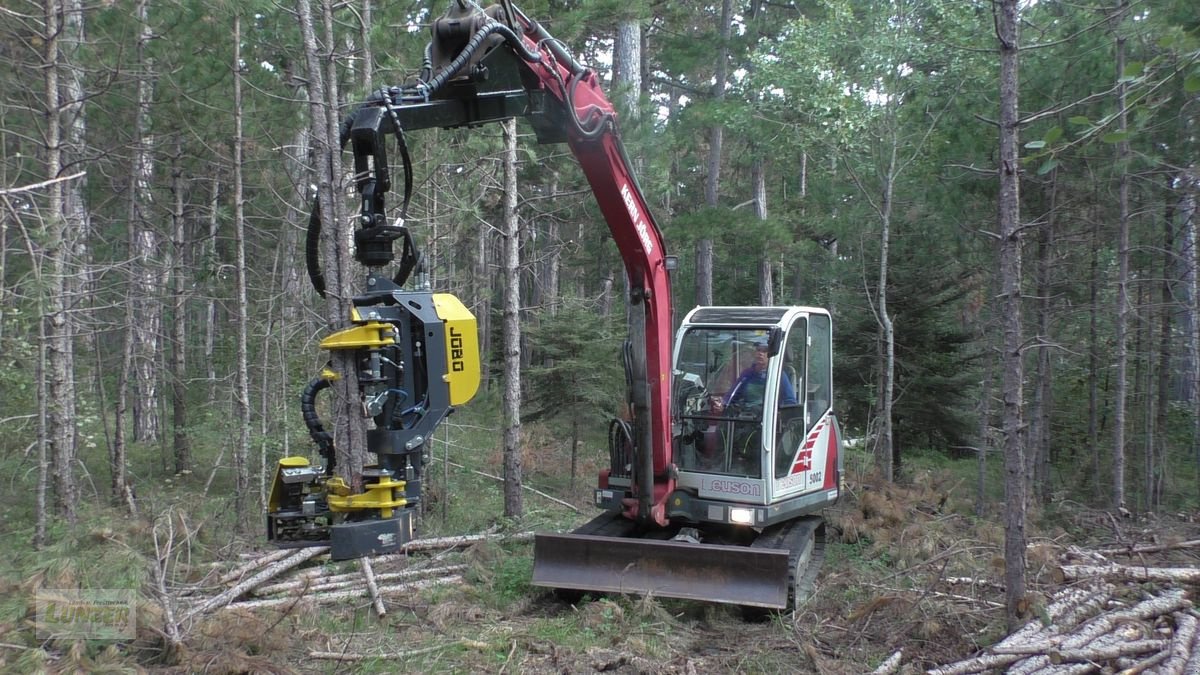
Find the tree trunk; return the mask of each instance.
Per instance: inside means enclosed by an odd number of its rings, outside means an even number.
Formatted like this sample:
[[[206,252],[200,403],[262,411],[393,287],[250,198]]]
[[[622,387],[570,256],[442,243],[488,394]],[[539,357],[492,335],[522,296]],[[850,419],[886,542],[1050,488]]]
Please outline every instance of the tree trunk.
[[[773,259],[774,245],[768,241],[764,246],[758,265],[759,304],[763,306],[771,306],[775,304],[774,291],[773,268],[772,263]],[[757,157],[753,160],[751,169],[756,218],[761,222],[767,220],[768,216],[767,196],[765,174],[765,163],[761,157]]]
[[[1129,227],[1130,223],[1128,162],[1130,155],[1129,142],[1117,142],[1117,161],[1119,174],[1118,193],[1118,270],[1115,324],[1115,382],[1114,405],[1112,506],[1116,509],[1124,508],[1126,503],[1125,486],[1126,460],[1125,437],[1127,394],[1127,366],[1128,359],[1127,338],[1129,315]],[[1127,132],[1126,105],[1126,83],[1123,76],[1125,65],[1125,38],[1116,26],[1116,61],[1118,130],[1122,133]],[[1119,22],[1127,7],[1127,0],[1118,0],[1116,9]]]
[[[477,234],[475,264],[472,282],[474,302],[473,310],[477,318],[480,336],[480,352],[485,364],[491,359],[492,343],[492,284],[493,274],[490,270],[492,226],[486,222],[480,224]],[[489,389],[491,368],[485,365],[482,370],[480,387],[485,391]]]
[[[361,91],[368,92],[374,88],[373,53],[371,39],[371,33],[373,21],[373,7],[372,0],[362,0],[360,11],[359,37],[360,41],[361,67],[362,78]]]
[[[562,249],[559,233],[559,218],[552,216],[546,219],[546,229],[547,251],[545,258],[545,270],[542,281],[543,307],[552,317],[558,314],[561,293],[560,280]],[[551,176],[546,193],[552,197],[558,193],[558,175],[555,171]]]
[[[1009,631],[1017,629],[1029,613],[1029,603],[1025,597],[1026,553],[1026,491],[1024,449],[1022,445],[1022,389],[1023,383],[1021,307],[1021,247],[1018,144],[1019,50],[1018,0],[1001,0],[993,5],[1000,56],[1000,78],[998,227],[1000,236],[1000,312],[1003,317],[1002,366],[1003,428],[1005,455],[1005,556],[1006,617]]]
[[[1034,394],[1030,412],[1029,445],[1026,458],[1027,462],[1028,496],[1032,499],[1036,495],[1044,503],[1049,501],[1050,429],[1051,391],[1051,359],[1048,345],[1050,341],[1051,289],[1057,201],[1057,171],[1053,171],[1050,176],[1051,181],[1049,206],[1044,225],[1039,229],[1037,245],[1036,284],[1038,345]]]
[[[521,379],[520,360],[521,328],[519,318],[520,289],[519,285],[520,271],[519,249],[520,231],[517,210],[517,148],[515,120],[509,119],[502,123],[505,145],[503,211],[504,260],[502,270],[504,281],[503,331],[504,373],[503,415],[504,419],[503,452],[504,474],[504,516],[517,519],[523,515],[522,492],[522,446],[520,413],[521,405]]]
[[[994,359],[985,359],[983,378],[980,389],[979,414],[978,428],[976,444],[977,460],[977,476],[975,514],[979,517],[983,517],[987,510],[987,457],[991,444],[991,399],[994,374]],[[986,336],[980,336],[984,344],[992,346]]]
[[[624,18],[619,21],[615,37],[613,55],[613,79],[617,92],[621,112],[629,119],[634,120],[638,119],[639,98],[642,87],[641,25],[637,18]]]
[[[79,217],[82,203],[70,203],[82,199],[77,180],[67,184],[55,183],[49,187],[48,221],[46,227],[45,257],[51,270],[45,314],[46,350],[46,429],[57,511],[74,525],[79,494],[75,478],[76,441],[74,405],[76,393],[74,383],[74,319],[70,311],[74,276],[73,243],[84,226]],[[83,42],[83,9],[74,1],[45,0],[44,58],[46,115],[45,140],[48,179],[58,178],[64,166],[72,164],[82,149],[82,74],[69,61]]]
[[[321,255],[327,288],[325,317],[330,330],[336,330],[346,326],[351,310],[353,260],[347,238],[340,228],[346,220],[338,186],[342,177],[341,155],[339,146],[338,93],[333,7],[332,0],[321,0],[323,27],[323,44],[318,43],[309,0],[297,0],[297,10],[306,56],[313,147],[322,220]],[[333,368],[340,376],[331,388],[332,400],[337,402],[332,412],[332,420],[337,472],[355,492],[360,490],[366,451],[366,432],[353,354],[345,353],[353,350],[334,350],[330,360]]]
[[[173,452],[176,472],[191,470],[191,450],[188,436],[187,417],[186,350],[188,334],[186,322],[187,298],[185,267],[187,241],[184,202],[183,170],[178,163],[182,150],[177,143],[175,164],[172,168],[172,189],[174,197],[174,207],[172,211],[173,233],[173,258],[175,263],[171,268],[173,303],[171,331],[171,395],[173,438]]]
[[[161,237],[154,227],[155,218],[149,215],[153,202],[154,167],[152,153],[154,139],[150,131],[150,111],[153,95],[153,84],[150,73],[151,67],[145,52],[152,35],[148,19],[148,0],[139,0],[135,8],[135,17],[139,25],[136,47],[136,61],[138,68],[133,128],[135,136],[129,187],[128,229],[130,262],[133,272],[130,302],[133,306],[133,320],[126,328],[131,331],[133,343],[133,437],[137,442],[150,443],[158,441],[162,432],[158,402],[158,370],[156,360],[162,349],[161,341],[162,305],[158,298],[161,289],[160,276],[165,267],[160,259]]]
[[[217,292],[214,281],[210,283],[204,318],[204,360],[206,368],[206,378],[208,385],[208,406],[212,407],[215,403],[218,385],[216,371],[215,346],[216,337],[215,332],[218,316]],[[212,180],[209,204],[209,215],[207,239],[204,248],[204,254],[216,263],[218,254],[216,243],[220,229],[220,181],[215,176]]]
[[[883,356],[881,367],[879,435],[876,444],[876,464],[885,480],[892,483],[895,476],[894,402],[895,354],[895,337],[894,324],[888,308],[889,268],[891,225],[895,179],[897,174],[898,139],[892,135],[889,162],[885,175],[879,215],[881,223],[879,272],[877,293],[878,319],[880,325]]]
[[[1190,315],[1191,386],[1188,398],[1193,412],[1200,407],[1200,217],[1197,217],[1197,203],[1195,191],[1196,177],[1189,170],[1184,209],[1179,209],[1186,215],[1181,225],[1189,240],[1183,250],[1188,252],[1190,259],[1187,264],[1190,280],[1190,304],[1188,308]],[[1200,494],[1200,411],[1193,414],[1192,456],[1195,463],[1197,474],[1197,489]]]
[[[1164,214],[1163,241],[1163,268],[1161,286],[1161,306],[1156,405],[1153,438],[1152,471],[1148,481],[1149,494],[1148,505],[1152,512],[1161,505],[1161,492],[1166,459],[1168,455],[1168,416],[1170,397],[1171,356],[1173,347],[1172,332],[1172,318],[1178,306],[1173,292],[1174,281],[1173,276],[1177,267],[1175,258],[1174,207],[1171,194],[1167,193],[1167,207]]]
[[[249,488],[250,414],[248,349],[248,325],[244,203],[243,198],[243,156],[244,148],[243,127],[241,45],[241,14],[234,16],[234,56],[233,65],[234,111],[233,176],[235,271],[235,309],[237,326],[234,401],[234,417],[239,432],[233,454],[235,478],[235,528],[240,532],[246,522]]]
[[[600,312],[601,316],[607,318],[611,316],[614,292],[614,274],[610,269],[606,274],[602,281],[602,287],[600,297]]]
[[[1094,498],[1101,494],[1100,487],[1101,453],[1099,437],[1099,333],[1098,322],[1101,309],[1099,299],[1100,272],[1099,267],[1099,219],[1093,211],[1089,219],[1091,223],[1091,252],[1089,268],[1089,310],[1087,386],[1088,394],[1087,446],[1092,468],[1090,480],[1096,482],[1092,485]]]
[[[732,0],[723,0],[719,27],[719,43],[712,90],[712,98],[718,105],[724,100],[727,86],[729,49],[732,20]],[[713,240],[706,236],[696,242],[695,301],[697,305],[710,305],[714,304],[713,283]],[[706,207],[713,208],[718,207],[724,126],[716,124],[709,129],[709,150],[704,190]]]

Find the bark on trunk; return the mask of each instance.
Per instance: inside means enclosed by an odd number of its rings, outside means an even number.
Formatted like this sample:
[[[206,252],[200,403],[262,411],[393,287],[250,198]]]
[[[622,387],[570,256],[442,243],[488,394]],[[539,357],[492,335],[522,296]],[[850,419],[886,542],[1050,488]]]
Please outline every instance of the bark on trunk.
[[[204,316],[204,362],[206,366],[206,377],[208,385],[208,406],[212,407],[216,400],[217,388],[215,349],[215,329],[218,317],[217,290],[213,280],[208,289],[208,296]],[[215,262],[218,254],[216,244],[217,238],[220,231],[219,211],[221,190],[219,179],[214,177],[212,181],[209,204],[208,232],[204,254]]]
[[[1163,235],[1163,269],[1161,287],[1159,354],[1154,432],[1152,436],[1153,464],[1148,480],[1148,505],[1151,512],[1160,505],[1166,459],[1168,455],[1168,416],[1170,397],[1171,360],[1173,348],[1172,316],[1176,314],[1178,306],[1173,292],[1175,283],[1173,276],[1177,266],[1175,255],[1174,205],[1169,194],[1164,216]]]
[[[233,77],[234,99],[233,214],[235,257],[235,309],[237,325],[234,400],[234,416],[237,425],[238,435],[233,451],[235,482],[235,528],[240,532],[246,522],[249,489],[250,413],[248,354],[248,326],[244,207],[243,200],[243,119],[241,76],[241,16],[234,16],[234,44]]]
[[[729,44],[732,20],[732,0],[722,0],[718,47],[711,98],[719,104],[725,97],[728,73]],[[713,239],[706,237],[696,242],[695,301],[697,305],[712,305],[714,301],[713,286]],[[719,194],[724,126],[717,124],[710,128],[706,178],[704,187],[705,203],[710,209],[719,205]]]
[[[72,257],[74,240],[81,225],[69,202],[78,197],[76,181],[50,185],[44,253],[50,272],[44,316],[45,334],[45,394],[47,447],[52,470],[56,510],[71,523],[75,523],[78,489],[75,479],[75,447],[74,384],[73,315],[68,312],[72,287],[70,279],[75,272]],[[82,125],[82,98],[72,99],[70,94],[83,89],[76,80],[81,76],[69,61],[83,40],[82,11],[74,1],[47,0],[45,4],[44,65],[45,78],[47,175],[51,179],[59,177],[63,167],[73,161],[83,139],[73,120],[77,118]]]
[[[1024,448],[1022,444],[1023,381],[1021,307],[1021,243],[1019,201],[1018,110],[1019,19],[1018,0],[1002,0],[995,5],[995,23],[1000,55],[1000,78],[998,227],[1000,235],[1000,309],[1002,314],[1003,424],[1005,455],[1005,556],[1006,618],[1010,629],[1014,629],[1028,616],[1029,604],[1025,596],[1026,550],[1026,490]]]
[[[1118,191],[1118,270],[1114,343],[1115,375],[1113,447],[1113,478],[1111,502],[1114,509],[1123,509],[1126,504],[1125,484],[1126,462],[1125,433],[1126,420],[1128,351],[1127,338],[1130,305],[1129,296],[1129,229],[1130,223],[1128,162],[1130,154],[1129,143],[1122,141],[1117,144],[1117,155],[1119,176]],[[1126,105],[1126,85],[1123,75],[1125,67],[1125,40],[1118,25],[1116,39],[1116,61],[1118,129],[1121,133],[1127,132]],[[1116,9],[1119,22],[1127,7],[1127,0],[1119,0]]]
[[[374,87],[373,58],[373,52],[371,40],[371,33],[373,21],[373,5],[372,0],[362,0],[360,11],[361,22],[359,28],[362,82],[361,91],[371,91]]]
[[[619,22],[616,31],[613,58],[613,80],[617,86],[618,100],[622,110],[629,119],[634,120],[638,118],[639,97],[642,87],[641,27],[638,18],[626,18]]]
[[[171,268],[173,302],[171,332],[171,396],[172,408],[173,452],[176,472],[191,470],[191,453],[187,424],[186,348],[188,333],[186,323],[187,297],[185,273],[185,263],[187,246],[184,201],[183,170],[177,163],[182,150],[176,145],[176,162],[172,168],[172,190],[174,194],[174,206],[172,210],[173,232],[173,256],[175,263]]]
[[[338,225],[346,222],[339,186],[342,176],[341,154],[338,139],[338,90],[333,8],[331,0],[321,0],[323,39],[318,43],[310,0],[297,0],[297,11],[305,52],[308,78],[310,122],[322,221],[321,258],[327,286],[325,319],[330,330],[341,329],[349,319],[351,306],[353,263],[348,239]],[[356,491],[361,488],[361,477],[365,456],[365,423],[362,416],[356,368],[351,350],[335,350],[330,357],[332,367],[340,376],[331,389],[332,399],[337,402],[331,415],[338,474]]]
[[[773,268],[772,263],[774,246],[771,242],[767,242],[762,251],[758,264],[758,274],[759,304],[763,306],[771,306],[775,304],[774,291]],[[767,220],[768,216],[767,196],[765,174],[765,163],[760,157],[756,157],[752,163],[751,170],[756,219],[761,222]]]
[[[504,465],[504,513],[506,517],[518,518],[523,514],[521,424],[520,418],[521,400],[521,379],[520,360],[521,328],[519,318],[520,286],[520,258],[519,254],[520,232],[517,210],[517,145],[515,120],[507,120],[502,123],[505,144],[503,210],[504,232],[504,260],[503,267],[504,289],[503,325],[504,379],[503,413],[504,417],[503,461]]]
[[[881,366],[879,431],[876,448],[876,464],[885,480],[892,482],[895,476],[894,402],[895,354],[895,333],[893,320],[888,309],[889,265],[894,186],[897,168],[898,139],[893,134],[888,167],[884,179],[883,192],[879,213],[881,223],[880,242],[880,256],[877,295],[878,313],[881,334],[883,362]]]
[[[128,222],[130,257],[133,272],[131,300],[135,320],[127,326],[133,337],[133,437],[138,442],[151,443],[159,440],[161,433],[157,359],[162,350],[161,335],[163,306],[159,300],[162,270],[168,268],[160,258],[161,236],[152,225],[156,220],[150,213],[153,203],[154,165],[152,151],[155,142],[150,130],[150,111],[153,95],[152,67],[146,55],[146,47],[152,36],[149,19],[148,0],[139,0],[135,7],[135,17],[140,27],[135,49],[138,68],[134,122],[135,143],[130,173]]]
[[[1034,392],[1030,415],[1029,448],[1027,454],[1028,495],[1031,500],[1036,496],[1045,504],[1049,499],[1050,434],[1051,386],[1051,363],[1049,347],[1050,339],[1050,317],[1052,309],[1051,290],[1057,202],[1057,170],[1051,173],[1050,201],[1045,223],[1038,233],[1036,282],[1038,346]]]

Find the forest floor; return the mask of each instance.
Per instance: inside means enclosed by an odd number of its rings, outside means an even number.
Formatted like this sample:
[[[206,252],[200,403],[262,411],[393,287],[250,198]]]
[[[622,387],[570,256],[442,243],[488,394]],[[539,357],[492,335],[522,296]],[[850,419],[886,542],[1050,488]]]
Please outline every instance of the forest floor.
[[[429,535],[497,533],[492,539],[463,548],[423,553],[374,565],[375,575],[430,566],[462,566],[457,582],[385,597],[386,615],[378,618],[368,597],[328,603],[282,602],[269,607],[232,606],[179,620],[200,599],[221,590],[216,578],[266,546],[252,535],[230,541],[218,515],[188,512],[198,500],[203,478],[178,480],[171,493],[141,500],[147,517],[97,517],[45,553],[21,552],[0,569],[0,671],[229,673],[458,672],[551,673],[870,672],[900,649],[903,672],[917,672],[966,658],[1004,637],[1002,530],[996,501],[985,518],[974,516],[971,463],[958,467],[939,461],[926,468],[911,466],[898,484],[884,484],[853,468],[867,465],[863,458],[848,462],[848,494],[828,515],[830,542],[814,594],[799,612],[747,623],[738,608],[694,602],[622,596],[587,598],[573,606],[530,584],[532,545],[519,533],[572,527],[592,514],[580,497],[577,511],[527,492],[527,517],[519,525],[499,519],[490,493],[500,490],[490,478],[444,463],[452,497],[430,485]],[[1120,518],[1063,499],[1030,515],[1028,576],[1032,615],[1038,616],[1064,584],[1060,568],[1071,547],[1097,549],[1200,540],[1200,525],[1194,512]],[[40,588],[137,588],[137,639],[115,643],[39,639],[34,630],[35,595]],[[1146,566],[1200,567],[1200,548],[1184,548],[1141,555],[1131,561]],[[359,570],[355,562],[333,563],[315,559],[273,581]],[[159,565],[168,535],[174,536],[172,563]],[[179,644],[167,650],[169,627],[179,626]],[[1124,590],[1133,596],[1162,584],[1142,584]],[[499,457],[481,456],[480,469],[486,471]],[[164,611],[169,597],[174,621]],[[1183,586],[1193,600],[1196,586]]]

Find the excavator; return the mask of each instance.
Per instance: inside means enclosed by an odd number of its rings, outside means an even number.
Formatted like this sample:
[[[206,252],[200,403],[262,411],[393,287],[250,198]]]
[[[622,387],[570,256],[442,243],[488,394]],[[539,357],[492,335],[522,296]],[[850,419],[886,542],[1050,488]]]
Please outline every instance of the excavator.
[[[322,348],[352,354],[370,428],[367,448],[380,462],[366,469],[360,491],[333,474],[334,443],[316,411],[317,396],[338,376],[328,368],[310,383],[301,398],[304,420],[326,463],[316,467],[300,456],[280,459],[268,504],[268,538],[280,546],[330,545],[335,560],[394,551],[411,539],[428,438],[445,416],[476,394],[481,360],[474,318],[460,300],[421,286],[421,259],[404,220],[413,185],[406,133],[425,128],[468,128],[517,117],[529,121],[540,143],[567,143],[591,187],[626,269],[629,326],[623,352],[627,388],[623,414],[608,424],[609,467],[601,471],[592,496],[600,514],[572,532],[535,535],[532,584],[564,594],[632,593],[724,603],[765,610],[791,610],[809,594],[823,556],[826,531],[821,513],[838,500],[842,489],[841,433],[832,406],[832,320],[824,308],[796,306],[708,306],[692,308],[674,331],[670,275],[674,267],[621,141],[616,110],[602,90],[599,74],[576,61],[563,44],[509,1],[483,8],[468,0],[453,0],[447,13],[433,22],[421,69],[413,81],[375,91],[341,124],[341,146],[351,145],[361,206],[354,254],[368,269],[365,291],[354,298],[349,327],[322,340]],[[405,172],[401,216],[389,224],[383,199],[391,187],[387,137],[394,137]],[[309,276],[319,293],[325,290],[318,249],[321,224],[319,203],[310,220],[307,257]],[[385,276],[396,240],[404,244],[397,272]]]

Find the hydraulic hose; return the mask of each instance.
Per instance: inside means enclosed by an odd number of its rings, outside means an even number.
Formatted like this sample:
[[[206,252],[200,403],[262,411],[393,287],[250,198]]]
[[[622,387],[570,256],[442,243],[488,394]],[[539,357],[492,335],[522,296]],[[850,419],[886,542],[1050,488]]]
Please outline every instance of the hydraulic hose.
[[[333,474],[336,457],[332,434],[325,430],[316,410],[316,395],[322,390],[331,386],[331,380],[324,377],[316,377],[302,391],[300,399],[302,415],[310,436],[318,447],[318,451],[325,460],[325,470],[327,476]]]
[[[444,86],[465,66],[487,38],[494,34],[500,34],[521,58],[529,62],[541,62],[541,55],[529,50],[519,36],[508,27],[491,19],[482,26],[469,40],[457,57],[452,60],[450,64],[428,82],[418,84],[418,88],[422,90],[423,95],[426,99]]]
[[[326,283],[320,263],[320,245],[321,225],[320,202],[319,197],[315,197],[306,232],[305,252],[307,273],[314,288],[321,297],[325,297]]]

